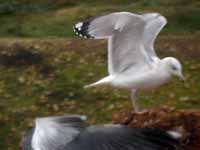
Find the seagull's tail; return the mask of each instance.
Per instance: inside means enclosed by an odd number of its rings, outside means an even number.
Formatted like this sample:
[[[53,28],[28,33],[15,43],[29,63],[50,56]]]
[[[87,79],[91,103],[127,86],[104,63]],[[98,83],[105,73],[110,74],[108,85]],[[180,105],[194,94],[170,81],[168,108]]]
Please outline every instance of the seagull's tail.
[[[84,86],[85,89],[97,86],[101,85],[105,85],[110,83],[112,81],[113,77],[114,76],[109,76],[105,77],[98,81],[94,83],[87,85]]]
[[[89,89],[87,88],[95,87],[97,85],[96,81],[95,83],[89,84],[84,86],[84,89]]]

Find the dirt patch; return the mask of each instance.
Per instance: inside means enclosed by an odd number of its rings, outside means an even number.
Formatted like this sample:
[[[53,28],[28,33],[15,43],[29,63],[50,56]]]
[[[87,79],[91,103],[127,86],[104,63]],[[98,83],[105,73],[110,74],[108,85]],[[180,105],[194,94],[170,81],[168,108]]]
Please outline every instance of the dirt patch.
[[[13,48],[15,50],[11,51],[7,51],[7,49],[3,50],[1,50],[0,55],[0,63],[1,65],[10,66],[19,66],[26,65],[41,64],[43,60],[42,55],[36,52],[35,53],[31,50],[30,49],[26,49],[20,45],[15,44]]]
[[[25,49],[33,50],[41,53],[42,52],[46,54],[53,53],[53,54],[57,54],[58,52],[69,51],[77,52],[83,54],[87,53],[94,52],[99,49],[106,52],[107,47],[107,43],[106,40],[95,40],[79,38],[78,37],[76,38],[25,38],[27,39],[19,38],[1,38],[0,43],[0,51],[4,50],[5,48],[9,50],[7,51],[13,50],[21,46],[22,44]],[[200,53],[199,48],[200,50],[200,41],[199,34],[190,35],[184,34],[182,35],[175,36],[169,35],[161,36],[157,39],[155,44],[156,48],[156,52],[158,48],[160,54],[161,52],[161,56],[170,55],[180,55],[186,58],[191,59],[195,59],[193,58],[199,59]]]
[[[186,59],[199,59],[200,53],[199,48],[200,50],[200,40],[199,35],[190,36],[188,35],[184,35],[184,34],[180,36],[165,36],[160,38],[156,41],[156,45],[157,49],[160,49],[162,54],[164,55],[168,55],[168,54],[176,56],[183,56],[185,60]]]
[[[130,127],[142,128],[146,127],[153,128],[157,128],[165,130],[175,130],[180,132],[183,134],[182,143],[182,149],[187,150],[199,150],[200,148],[200,111],[198,110],[179,110],[175,111],[169,108],[156,108],[158,109],[149,110],[146,112],[139,114],[138,114],[131,112],[123,111],[113,116],[114,123],[126,124]]]

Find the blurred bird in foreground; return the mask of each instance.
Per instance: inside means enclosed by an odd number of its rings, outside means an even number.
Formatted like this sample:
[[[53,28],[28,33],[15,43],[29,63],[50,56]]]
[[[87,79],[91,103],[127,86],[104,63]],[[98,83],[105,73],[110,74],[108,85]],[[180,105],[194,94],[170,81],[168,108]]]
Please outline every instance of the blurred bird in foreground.
[[[124,125],[112,125],[114,124],[106,125],[95,125],[89,126],[85,121],[86,117],[82,116],[74,115],[68,115],[64,116],[60,116],[41,118],[36,119],[35,124],[35,128],[32,129],[24,139],[23,144],[23,150],[176,150],[180,145],[179,141],[182,135],[173,131],[169,131],[167,132],[157,129],[146,128],[142,129],[134,128],[130,128]]]
[[[116,87],[128,89],[132,92],[131,96],[134,109],[137,113],[139,111],[138,96],[138,91],[143,90],[153,89],[158,87],[169,81],[172,76],[178,76],[182,80],[184,80],[181,64],[177,59],[172,57],[168,57],[161,59],[156,55],[154,48],[154,42],[161,29],[165,26],[167,22],[166,18],[161,15],[157,13],[135,14],[127,12],[116,12],[103,16],[97,17],[93,19],[83,22],[77,23],[74,27],[74,31],[81,36],[86,38],[103,39],[108,39],[108,69],[109,75],[96,82],[89,85],[85,86],[86,88],[95,86],[100,85],[110,85]]]

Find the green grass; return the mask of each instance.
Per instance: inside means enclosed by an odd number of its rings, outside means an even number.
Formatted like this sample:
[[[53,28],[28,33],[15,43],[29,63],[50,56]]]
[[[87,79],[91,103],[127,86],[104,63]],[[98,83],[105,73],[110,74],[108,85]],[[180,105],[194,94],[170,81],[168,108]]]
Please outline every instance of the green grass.
[[[105,87],[85,90],[83,86],[99,79],[107,74],[106,59],[107,59],[105,41],[93,41],[73,39],[17,39],[7,39],[1,39],[0,46],[1,50],[0,55],[0,106],[1,110],[0,115],[0,145],[1,149],[16,150],[23,133],[33,125],[33,121],[37,117],[53,115],[74,114],[82,114],[87,115],[91,123],[100,123],[111,122],[114,113],[124,109],[132,110],[130,98],[130,93],[126,91],[118,89],[113,89],[109,87]],[[184,73],[187,79],[185,84],[175,79],[169,84],[149,93],[140,93],[140,102],[143,108],[148,108],[157,107],[165,105],[176,109],[185,108],[200,108],[200,97],[199,90],[200,88],[199,67],[200,69],[199,58],[200,53],[194,48],[199,46],[198,40],[194,37],[183,38],[167,36],[158,42],[157,49],[159,49],[159,56],[174,56],[180,59],[183,64]],[[169,51],[176,46],[177,51]],[[167,44],[171,47],[166,48]],[[188,51],[181,51],[186,49]]]
[[[139,1],[139,0],[132,1],[128,0],[124,1],[118,0],[114,0],[108,3],[105,1],[78,1],[74,2],[69,0],[60,0],[56,2],[55,1],[39,0],[32,2],[26,0],[22,1],[16,0],[10,1],[6,1],[0,0],[3,2],[0,6],[0,21],[3,22],[0,26],[0,37],[44,37],[49,36],[66,37],[70,37],[74,35],[72,30],[72,26],[78,21],[87,19],[91,17],[113,12],[118,11],[127,11],[139,13],[148,12],[158,12],[166,16],[169,22],[168,26],[166,27],[165,31],[169,33],[196,32],[199,28],[199,12],[200,14],[199,4],[198,0],[188,1],[182,1],[178,0],[174,1],[168,1],[154,0],[150,1],[144,0]]]

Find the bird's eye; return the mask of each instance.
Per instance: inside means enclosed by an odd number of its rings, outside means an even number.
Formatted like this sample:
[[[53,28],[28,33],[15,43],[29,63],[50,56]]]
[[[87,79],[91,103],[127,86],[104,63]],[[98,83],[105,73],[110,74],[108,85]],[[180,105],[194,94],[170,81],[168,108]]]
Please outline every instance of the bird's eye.
[[[174,66],[172,66],[172,70],[176,70],[178,69]]]

